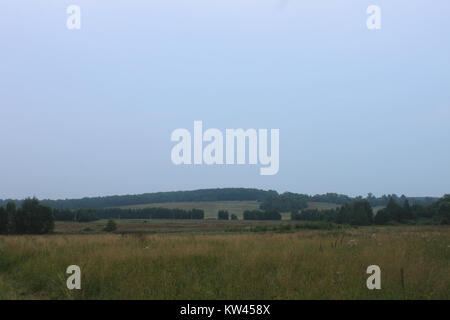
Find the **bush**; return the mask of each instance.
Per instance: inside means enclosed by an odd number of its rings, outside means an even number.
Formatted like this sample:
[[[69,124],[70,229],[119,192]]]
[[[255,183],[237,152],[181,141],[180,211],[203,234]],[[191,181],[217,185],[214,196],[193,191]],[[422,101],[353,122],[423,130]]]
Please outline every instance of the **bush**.
[[[280,225],[279,227],[279,231],[290,231],[292,229],[292,225],[290,224],[286,224],[284,225]]]
[[[330,222],[320,221],[316,221],[318,222],[307,222],[300,224],[296,224],[295,227],[297,229],[319,230],[331,230],[337,228],[339,228],[343,225],[338,225],[334,223]]]
[[[8,214],[6,210],[2,207],[0,207],[0,234],[7,234],[8,232],[8,224],[9,226],[8,218]]]
[[[263,225],[258,225],[254,226],[251,230],[253,232],[264,232],[268,231],[268,230],[267,226]]]
[[[103,230],[107,232],[112,232],[116,230],[117,228],[116,222],[112,219],[109,219],[107,223],[107,224]]]

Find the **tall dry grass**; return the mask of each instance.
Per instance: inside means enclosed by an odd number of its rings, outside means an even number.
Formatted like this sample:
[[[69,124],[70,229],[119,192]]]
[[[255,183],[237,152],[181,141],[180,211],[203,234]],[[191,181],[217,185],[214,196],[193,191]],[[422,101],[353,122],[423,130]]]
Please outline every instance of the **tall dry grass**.
[[[332,231],[302,231],[289,233],[223,234],[208,235],[194,234],[116,235],[9,236],[0,238],[0,298],[7,299],[33,298],[40,299],[450,299],[450,229],[445,227],[375,227]],[[69,291],[66,287],[66,267],[73,264],[80,265],[82,272],[82,290]],[[379,265],[382,273],[382,289],[371,291],[366,288],[366,267],[374,264]]]

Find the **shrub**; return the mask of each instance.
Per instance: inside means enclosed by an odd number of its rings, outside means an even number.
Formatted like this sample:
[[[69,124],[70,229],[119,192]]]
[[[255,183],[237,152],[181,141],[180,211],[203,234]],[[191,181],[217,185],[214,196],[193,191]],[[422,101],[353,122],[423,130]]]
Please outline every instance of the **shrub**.
[[[116,222],[112,219],[109,219],[107,223],[107,224],[103,230],[107,232],[112,232],[116,230],[117,228]]]
[[[256,232],[264,232],[268,231],[268,230],[267,226],[263,225],[258,225],[254,226],[251,230],[251,231]]]

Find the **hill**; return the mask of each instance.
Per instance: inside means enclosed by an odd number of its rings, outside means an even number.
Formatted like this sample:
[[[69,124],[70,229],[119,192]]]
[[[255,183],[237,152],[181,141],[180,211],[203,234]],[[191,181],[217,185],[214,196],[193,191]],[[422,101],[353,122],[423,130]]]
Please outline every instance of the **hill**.
[[[238,201],[251,201],[260,203],[261,209],[273,209],[283,212],[287,212],[293,209],[303,209],[308,207],[308,203],[324,203],[333,204],[330,206],[341,205],[362,199],[362,197],[352,197],[345,195],[335,193],[331,193],[311,195],[288,192],[280,194],[276,191],[251,188],[213,188],[188,191],[159,192],[130,195],[118,195],[98,197],[87,197],[79,199],[41,200],[41,203],[56,209],[95,209],[116,207],[133,206],[166,203],[209,202]],[[390,197],[401,205],[407,198],[411,205],[417,204],[428,205],[438,200],[438,198],[430,197],[409,197],[393,195],[385,195],[378,197],[369,194],[366,198],[373,207],[386,205]],[[8,200],[0,200],[0,206],[5,206],[8,201],[14,201],[19,207],[23,200]]]

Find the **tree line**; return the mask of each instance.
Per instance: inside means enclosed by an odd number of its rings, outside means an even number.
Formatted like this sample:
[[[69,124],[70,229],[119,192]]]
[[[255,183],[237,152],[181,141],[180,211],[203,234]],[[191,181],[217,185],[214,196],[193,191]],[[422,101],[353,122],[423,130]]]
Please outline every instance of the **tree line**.
[[[246,220],[281,220],[282,216],[281,215],[278,211],[274,210],[264,210],[266,211],[258,210],[245,210],[243,214],[243,219]]]
[[[42,202],[54,208],[64,209],[94,209],[112,207],[127,206],[156,203],[179,202],[221,201],[261,201],[276,191],[266,191],[257,189],[243,188],[217,188],[215,189],[205,189],[190,191],[161,192],[132,195],[97,197],[78,199],[52,200],[43,200]]]
[[[388,199],[387,206],[374,214],[370,203],[367,199],[357,200],[351,203],[347,203],[336,209],[321,210],[315,209],[308,209],[300,211],[295,209],[291,211],[291,220],[316,221],[323,221],[332,222],[340,224],[361,225],[372,225],[370,224],[382,225],[400,223],[416,223],[420,221],[436,224],[450,224],[450,195],[446,195],[434,203],[425,206],[420,204],[416,204],[410,205],[409,200],[406,198],[401,206],[396,199],[392,197]]]
[[[56,221],[73,221],[84,222],[93,221],[101,219],[204,219],[204,210],[198,209],[187,210],[181,209],[175,209],[155,207],[148,207],[150,208],[132,209],[109,208],[99,209],[80,209],[76,210],[64,209],[54,209],[53,214]]]
[[[292,220],[315,221],[325,221],[339,224],[362,225],[382,225],[396,223],[416,223],[420,221],[435,224],[450,224],[450,195],[446,195],[431,204],[425,205],[415,203],[411,205],[409,199],[404,197],[402,205],[395,197],[388,198],[386,207],[374,214],[370,202],[366,199],[356,200],[350,203],[346,203],[335,209],[322,210],[312,209],[306,209],[302,203],[306,198],[288,192],[274,202],[273,206],[263,210],[247,210],[243,212],[243,220],[281,220],[282,216],[276,207],[282,207],[285,213],[289,207]],[[15,202],[10,201],[4,206],[0,206],[0,234],[41,234],[53,232],[54,226],[54,220],[86,222],[102,219],[204,219],[204,211],[200,209],[194,209],[190,210],[153,207],[138,209],[104,208],[90,209],[53,209],[46,205],[41,203],[35,198],[26,198],[17,209]],[[237,216],[221,209],[218,213],[218,220],[237,220]],[[282,200],[286,203],[278,204]],[[302,211],[296,208],[303,207]]]
[[[365,199],[369,202],[371,206],[386,206],[390,198],[401,204],[407,199],[411,205],[415,204],[428,205],[437,200],[437,198],[427,197],[412,197],[398,196],[394,194],[377,197],[370,193],[364,198],[360,196],[356,197],[350,197],[346,195],[331,193],[311,195],[288,192],[279,194],[277,191],[270,190],[269,191],[251,188],[216,188],[214,189],[204,189],[189,191],[159,192],[131,195],[96,197],[89,197],[78,199],[42,200],[41,203],[57,209],[94,209],[125,206],[129,206],[154,203],[181,202],[218,201],[256,201],[260,202],[260,209],[265,210],[277,210],[281,212],[289,212],[294,209],[300,210],[307,207],[307,202],[321,202],[334,203],[339,205]],[[14,201],[18,207],[22,204],[22,200],[0,200],[0,206],[4,206],[9,201]]]
[[[231,216],[227,210],[219,210],[218,213],[218,220],[238,220],[238,218],[235,214],[231,214]]]
[[[308,207],[309,196],[303,194],[299,194],[288,192],[279,195],[278,194],[267,197],[260,205],[260,209],[265,210],[269,210],[283,212],[289,212],[293,210],[300,210]]]
[[[407,223],[408,221],[419,220],[424,220],[436,224],[450,224],[450,195],[446,195],[437,201],[427,206],[416,204],[410,205],[407,199],[404,202],[402,206],[401,206],[391,198],[386,207],[378,211],[374,219],[375,223],[380,224],[386,224],[392,221],[400,223]]]
[[[372,207],[379,206],[386,206],[390,200],[402,205],[406,199],[410,204],[426,206],[436,202],[439,198],[425,197],[414,197],[398,196],[394,194],[390,195],[384,195],[377,198],[373,194],[369,193],[366,198],[359,196],[353,198],[348,196],[334,193],[328,193],[321,195],[310,196],[310,195],[287,192],[280,194],[272,194],[262,201],[260,205],[260,209],[265,210],[276,210],[282,212],[290,212],[296,210],[302,210],[308,207],[308,202],[320,202],[331,203],[341,205],[349,204],[358,201],[366,200]]]
[[[9,201],[4,207],[0,205],[0,234],[44,234],[53,232],[55,221],[66,221],[85,222],[94,221],[102,219],[204,219],[204,211],[200,209],[193,209],[189,210],[162,208],[155,207],[138,209],[122,209],[116,208],[94,209],[80,209],[76,210],[64,209],[54,209],[39,202],[38,198],[27,198],[22,203],[21,207],[17,208],[15,202]]]
[[[5,207],[0,207],[0,234],[44,234],[52,232],[54,228],[54,219],[52,209],[48,206],[42,204],[35,198],[27,198],[22,202],[22,206],[20,208],[16,208],[16,204],[13,202],[8,202]]]

